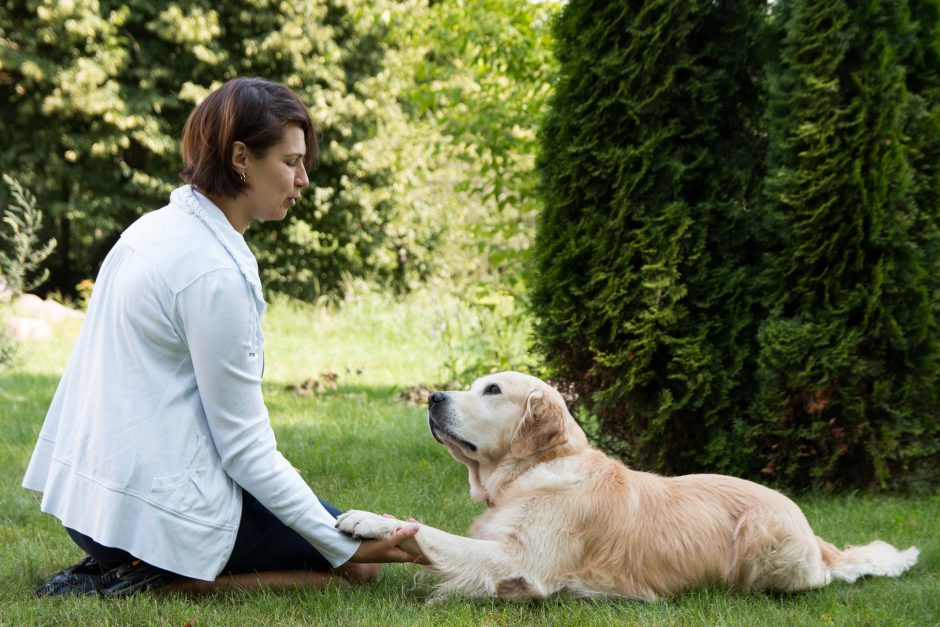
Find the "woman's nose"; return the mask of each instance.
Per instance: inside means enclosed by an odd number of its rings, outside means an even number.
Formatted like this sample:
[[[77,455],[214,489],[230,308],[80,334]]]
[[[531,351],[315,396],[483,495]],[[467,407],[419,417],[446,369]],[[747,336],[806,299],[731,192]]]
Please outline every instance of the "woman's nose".
[[[310,185],[309,177],[303,164],[300,164],[298,173],[295,177],[295,185],[300,188],[304,188]]]

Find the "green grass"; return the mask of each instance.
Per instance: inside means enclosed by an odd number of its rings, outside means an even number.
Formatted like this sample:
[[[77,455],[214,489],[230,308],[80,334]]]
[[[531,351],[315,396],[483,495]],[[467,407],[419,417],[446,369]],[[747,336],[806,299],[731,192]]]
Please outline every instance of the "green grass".
[[[940,625],[940,495],[921,497],[852,496],[811,496],[798,499],[817,533],[839,545],[865,542],[878,537],[904,548],[914,543],[922,549],[919,565],[900,579],[873,578],[850,585],[839,582],[819,591],[789,596],[763,594],[745,595],[714,587],[656,603],[553,600],[525,604],[455,600],[429,607],[425,603],[431,590],[411,566],[387,565],[379,582],[366,586],[279,592],[239,592],[192,599],[148,594],[122,600],[87,598],[34,601],[29,595],[43,577],[81,557],[55,519],[39,512],[38,495],[19,487],[34,441],[78,327],[62,327],[54,340],[22,346],[18,365],[0,375],[0,586],[0,624],[209,625],[501,625],[505,624],[572,625]],[[416,517],[449,531],[464,533],[481,508],[469,500],[465,472],[427,433],[424,408],[401,401],[398,393],[409,386],[443,380],[448,375],[443,364],[454,357],[439,334],[442,304],[422,295],[391,305],[376,296],[366,296],[336,311],[277,301],[266,319],[265,393],[280,447],[318,494],[342,508],[356,508]],[[301,397],[287,388],[326,372],[338,374],[338,389]]]

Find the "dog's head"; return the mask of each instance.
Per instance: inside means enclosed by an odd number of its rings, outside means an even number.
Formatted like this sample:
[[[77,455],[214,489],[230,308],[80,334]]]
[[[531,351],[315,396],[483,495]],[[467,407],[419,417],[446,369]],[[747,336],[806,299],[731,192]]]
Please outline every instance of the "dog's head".
[[[565,403],[558,391],[535,377],[515,372],[505,372],[482,377],[476,380],[468,391],[434,392],[429,399],[429,426],[434,437],[448,448],[455,459],[467,465],[470,472],[471,493],[476,500],[487,500],[488,484],[498,468],[510,473],[512,468],[578,450],[586,445],[586,437],[568,411]]]

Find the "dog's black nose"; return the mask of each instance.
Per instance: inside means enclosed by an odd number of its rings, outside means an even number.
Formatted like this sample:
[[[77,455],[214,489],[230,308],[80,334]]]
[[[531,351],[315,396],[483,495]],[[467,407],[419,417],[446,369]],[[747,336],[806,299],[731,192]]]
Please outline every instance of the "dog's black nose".
[[[443,403],[446,399],[446,394],[439,392],[433,392],[429,397],[429,405],[434,406],[432,405]]]

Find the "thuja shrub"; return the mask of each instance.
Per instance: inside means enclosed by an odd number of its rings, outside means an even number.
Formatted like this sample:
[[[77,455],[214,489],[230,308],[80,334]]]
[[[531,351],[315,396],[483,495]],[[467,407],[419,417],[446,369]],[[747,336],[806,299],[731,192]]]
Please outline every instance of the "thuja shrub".
[[[762,158],[760,68],[764,2],[751,1],[711,3],[660,1],[610,3],[576,0],[568,3],[555,25],[560,76],[543,131],[539,168],[545,208],[539,219],[535,251],[538,272],[532,294],[537,321],[537,346],[554,375],[574,388],[598,422],[595,435],[606,448],[643,467],[664,472],[683,472],[703,468],[739,473],[753,471],[746,426],[738,412],[753,389],[755,320],[753,287],[758,258],[753,241],[757,227],[751,205],[760,179]]]
[[[914,101],[908,95],[904,62],[920,58],[913,49],[919,33],[931,31],[930,24],[912,24],[906,2],[863,3],[859,6],[798,0],[783,4],[781,50],[769,90],[769,172],[764,210],[774,221],[774,239],[768,243],[764,301],[769,311],[758,332],[758,394],[753,410],[752,441],[758,442],[766,474],[793,487],[875,488],[929,483],[937,475],[940,434],[936,292],[937,253],[936,196],[923,168],[937,166],[922,157],[936,150],[936,138],[908,138],[903,129],[931,126],[928,88]]]
[[[537,320],[535,340],[552,374],[581,397],[590,430],[602,446],[639,466],[662,472],[729,472],[791,488],[862,489],[927,485],[939,475],[938,338],[937,136],[936,1],[853,4],[782,0],[775,3],[569,2],[556,24],[560,78],[542,134],[541,190],[545,203],[536,238],[537,279],[531,296]]]

